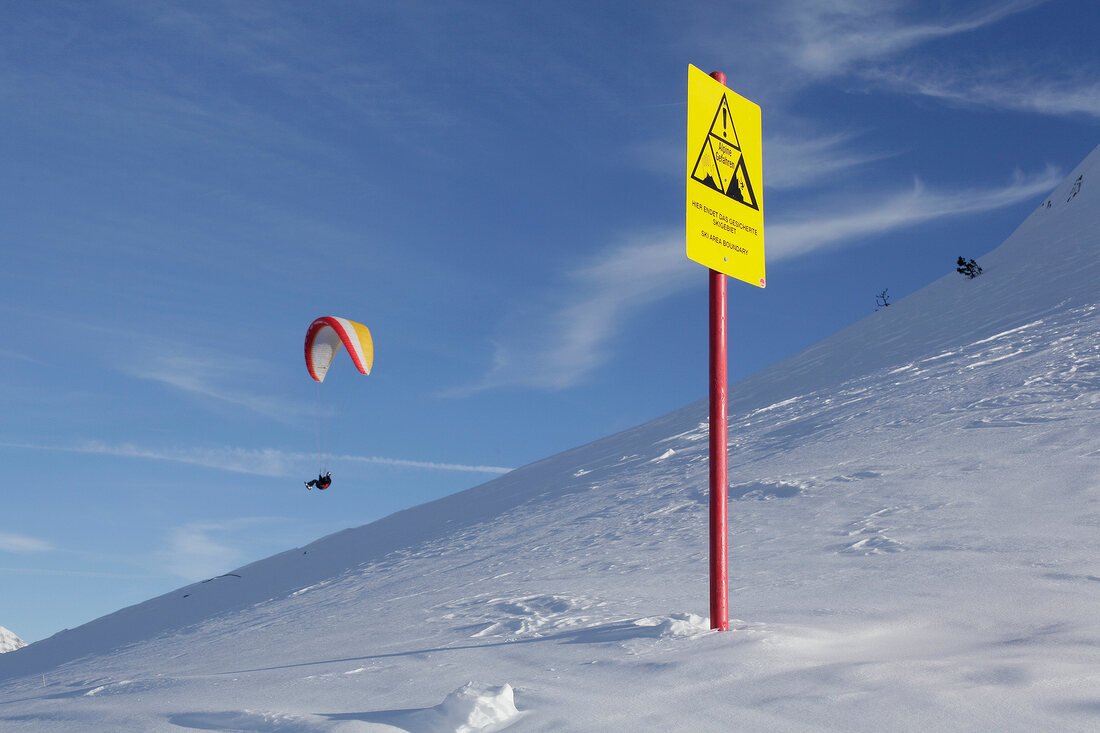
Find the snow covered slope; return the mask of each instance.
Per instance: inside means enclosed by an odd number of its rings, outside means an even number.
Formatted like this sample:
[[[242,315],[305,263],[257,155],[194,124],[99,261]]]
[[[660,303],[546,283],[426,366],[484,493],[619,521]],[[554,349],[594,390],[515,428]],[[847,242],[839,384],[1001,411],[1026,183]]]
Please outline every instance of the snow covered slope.
[[[10,652],[25,646],[25,643],[15,634],[6,628],[0,626],[0,654]]]
[[[129,730],[365,731],[760,730],[1096,730],[1100,725],[1100,315],[1100,147],[1000,247],[980,261],[985,273],[973,281],[953,273],[823,342],[732,387],[730,394],[730,539],[732,632],[707,631],[706,403],[696,403],[647,424],[527,466],[481,486],[321,540],[129,608],[0,657],[0,728],[6,731]]]

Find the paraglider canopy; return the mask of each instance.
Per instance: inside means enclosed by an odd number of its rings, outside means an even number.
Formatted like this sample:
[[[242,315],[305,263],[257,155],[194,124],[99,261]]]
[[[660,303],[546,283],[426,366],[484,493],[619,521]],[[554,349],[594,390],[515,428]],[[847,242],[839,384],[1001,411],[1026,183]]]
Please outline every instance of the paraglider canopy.
[[[305,341],[305,359],[308,372],[315,381],[322,383],[331,364],[342,345],[346,347],[351,358],[359,372],[369,375],[373,362],[373,343],[371,335],[366,326],[343,318],[327,316],[316,319],[309,327]]]

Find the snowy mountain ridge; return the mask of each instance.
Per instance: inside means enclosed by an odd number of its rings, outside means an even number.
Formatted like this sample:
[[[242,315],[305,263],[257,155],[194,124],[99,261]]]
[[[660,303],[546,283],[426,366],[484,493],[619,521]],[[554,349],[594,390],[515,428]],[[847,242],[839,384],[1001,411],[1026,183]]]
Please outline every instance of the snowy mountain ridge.
[[[0,626],[0,654],[12,652],[27,645],[15,634],[7,628]]]
[[[730,503],[731,633],[713,634],[706,626],[707,407],[704,400],[643,425],[532,464],[480,486],[314,542],[103,617],[0,658],[0,726],[5,730],[248,730],[252,731],[465,730],[758,730],[1091,729],[1100,723],[1100,620],[1100,537],[1100,309],[1100,148],[1096,150],[981,264],[985,273],[972,281],[953,273],[730,389]]]

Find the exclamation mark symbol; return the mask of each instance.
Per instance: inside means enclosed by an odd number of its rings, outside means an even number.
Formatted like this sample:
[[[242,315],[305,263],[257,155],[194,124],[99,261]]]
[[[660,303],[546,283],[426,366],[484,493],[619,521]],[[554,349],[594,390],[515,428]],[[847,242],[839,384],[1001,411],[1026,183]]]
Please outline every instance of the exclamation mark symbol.
[[[724,106],[722,107],[723,125],[723,137],[727,136],[726,130],[727,128],[727,115],[728,109]]]

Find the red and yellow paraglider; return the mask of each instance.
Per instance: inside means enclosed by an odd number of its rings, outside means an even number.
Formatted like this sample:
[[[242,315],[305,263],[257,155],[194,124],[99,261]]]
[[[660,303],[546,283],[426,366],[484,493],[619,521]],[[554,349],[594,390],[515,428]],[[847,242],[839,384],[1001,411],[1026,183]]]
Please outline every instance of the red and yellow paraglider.
[[[338,317],[325,316],[316,319],[309,327],[305,341],[305,357],[307,369],[311,377],[318,382],[323,382],[332,362],[342,345],[346,348],[355,366],[361,373],[369,375],[373,362],[373,341],[369,330],[362,324]]]
[[[310,326],[306,335],[304,351],[307,370],[312,379],[319,383],[323,382],[332,363],[341,348],[345,346],[353,363],[360,373],[369,375],[374,359],[373,341],[369,330],[362,324],[341,317],[325,316],[316,319]],[[331,474],[325,471],[326,442],[322,429],[324,421],[319,408],[318,413],[318,457],[320,468],[317,479],[305,482],[307,489],[317,488],[323,490],[331,484]]]

